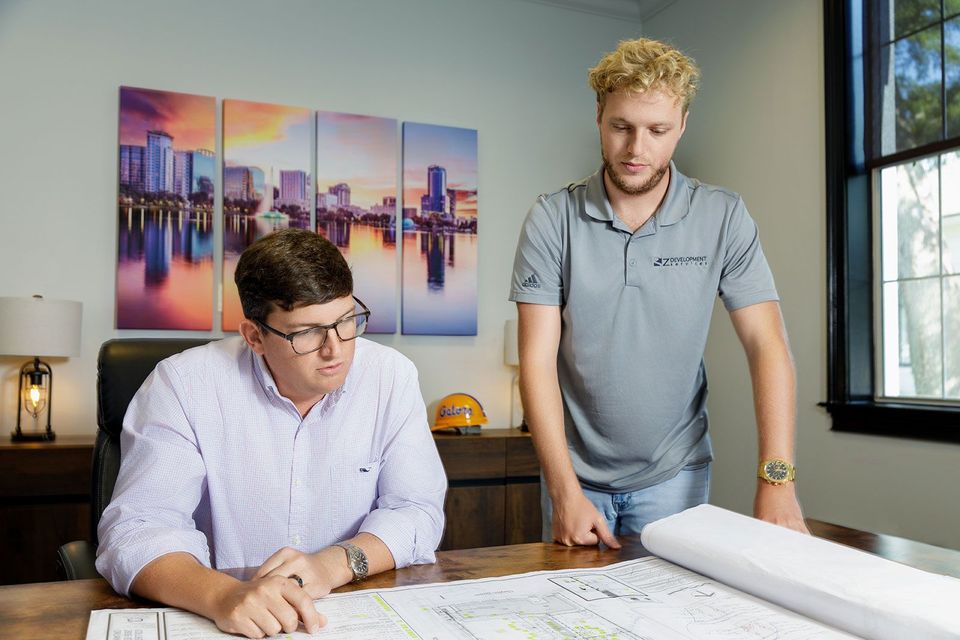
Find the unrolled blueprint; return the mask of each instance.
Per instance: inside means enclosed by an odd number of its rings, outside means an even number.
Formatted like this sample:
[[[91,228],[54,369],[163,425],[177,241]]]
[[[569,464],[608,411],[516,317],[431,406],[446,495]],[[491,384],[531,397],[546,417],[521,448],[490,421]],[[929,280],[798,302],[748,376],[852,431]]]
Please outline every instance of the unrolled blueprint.
[[[343,640],[543,640],[587,640],[722,639],[793,640],[846,639],[854,637],[657,558],[649,557],[599,568],[541,572],[494,578],[335,594],[316,601],[316,607],[330,622],[316,637],[303,633],[283,634],[279,637]],[[173,609],[104,610],[92,612],[87,640],[165,640],[231,638],[200,617]]]

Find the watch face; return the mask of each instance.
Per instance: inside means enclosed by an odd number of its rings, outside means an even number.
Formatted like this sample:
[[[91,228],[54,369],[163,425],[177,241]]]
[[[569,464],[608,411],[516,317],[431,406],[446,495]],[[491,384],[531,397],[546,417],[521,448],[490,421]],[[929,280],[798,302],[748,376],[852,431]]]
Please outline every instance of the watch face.
[[[768,479],[775,482],[783,482],[787,480],[789,473],[789,468],[783,461],[777,460],[767,462],[764,466],[764,472]]]
[[[367,559],[362,550],[352,545],[348,550],[351,568],[358,579],[366,577],[368,570],[368,564]]]
[[[367,576],[368,570],[368,563],[365,555],[361,555],[358,559],[356,569],[358,576],[363,577]]]

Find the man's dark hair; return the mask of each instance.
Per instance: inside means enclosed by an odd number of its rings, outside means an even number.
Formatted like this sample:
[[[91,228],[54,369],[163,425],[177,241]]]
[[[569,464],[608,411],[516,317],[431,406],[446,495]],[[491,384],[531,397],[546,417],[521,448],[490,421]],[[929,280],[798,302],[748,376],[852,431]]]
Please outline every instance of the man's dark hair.
[[[237,264],[234,277],[244,314],[247,319],[264,322],[275,306],[287,311],[299,306],[321,304],[353,294],[353,279],[349,266],[336,246],[319,234],[304,229],[285,229],[263,237],[244,250]]]

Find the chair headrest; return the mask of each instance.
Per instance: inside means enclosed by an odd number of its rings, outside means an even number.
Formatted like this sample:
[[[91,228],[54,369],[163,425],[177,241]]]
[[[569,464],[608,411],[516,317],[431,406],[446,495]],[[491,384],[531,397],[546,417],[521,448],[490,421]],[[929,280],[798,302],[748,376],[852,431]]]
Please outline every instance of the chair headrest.
[[[209,339],[150,339],[136,338],[109,340],[102,345],[98,357],[98,380],[97,384],[98,408],[98,427],[113,437],[117,437],[122,429],[122,422],[128,406],[133,397],[147,377],[161,360],[190,348],[206,344]]]

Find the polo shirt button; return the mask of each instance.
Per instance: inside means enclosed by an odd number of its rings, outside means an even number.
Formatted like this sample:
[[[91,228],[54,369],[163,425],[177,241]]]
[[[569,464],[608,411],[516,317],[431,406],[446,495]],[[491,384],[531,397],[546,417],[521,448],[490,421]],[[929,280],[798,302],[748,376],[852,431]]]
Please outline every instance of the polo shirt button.
[[[636,265],[636,261],[635,259],[631,259],[629,262],[630,266],[634,266]]]

